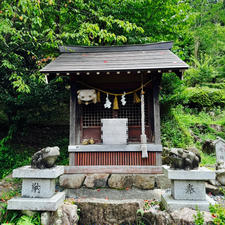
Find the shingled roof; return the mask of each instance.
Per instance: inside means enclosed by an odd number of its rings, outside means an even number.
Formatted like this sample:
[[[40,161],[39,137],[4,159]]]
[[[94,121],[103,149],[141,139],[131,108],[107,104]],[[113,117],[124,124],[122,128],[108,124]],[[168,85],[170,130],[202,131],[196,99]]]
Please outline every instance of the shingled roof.
[[[111,71],[133,71],[158,70],[167,71],[167,70],[176,72],[176,71],[189,68],[187,67],[189,66],[173,53],[169,50],[172,48],[172,42],[162,42],[158,43],[139,45],[113,46],[95,47],[81,47],[61,46],[60,51],[62,54],[53,61],[40,70],[40,72],[45,73],[59,73],[80,72],[78,73],[87,72],[93,72],[100,71],[98,72]]]

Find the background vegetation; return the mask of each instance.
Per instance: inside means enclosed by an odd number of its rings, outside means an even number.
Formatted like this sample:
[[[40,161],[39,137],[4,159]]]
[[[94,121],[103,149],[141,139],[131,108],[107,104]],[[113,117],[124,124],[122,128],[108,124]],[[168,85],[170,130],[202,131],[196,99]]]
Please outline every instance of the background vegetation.
[[[172,147],[183,147],[194,146],[201,148],[202,142],[207,139],[215,139],[217,135],[225,138],[224,132],[225,122],[225,16],[225,0],[162,0],[158,1],[148,0],[48,0],[1,0],[0,5],[0,158],[0,177],[4,176],[14,168],[27,163],[32,152],[48,145],[59,145],[62,151],[61,162],[67,164],[68,124],[68,91],[64,87],[68,84],[67,80],[57,79],[48,84],[44,83],[45,78],[38,70],[55,58],[58,54],[58,45],[114,45],[148,43],[160,41],[174,41],[173,52],[192,66],[184,75],[182,81],[173,74],[163,74],[161,97],[162,131],[163,146]],[[205,157],[206,163],[214,159]]]

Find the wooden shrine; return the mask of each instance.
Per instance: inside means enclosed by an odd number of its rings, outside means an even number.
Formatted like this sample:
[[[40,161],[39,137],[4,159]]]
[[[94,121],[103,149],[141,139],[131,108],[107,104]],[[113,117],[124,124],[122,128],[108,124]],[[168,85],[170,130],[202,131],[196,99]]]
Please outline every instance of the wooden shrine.
[[[61,55],[42,69],[41,72],[51,76],[70,76],[70,87],[71,92],[70,105],[70,134],[68,152],[69,150],[69,165],[65,169],[65,173],[161,173],[161,157],[162,147],[160,137],[160,116],[159,95],[161,78],[163,73],[169,73],[173,72],[180,76],[184,70],[189,66],[171,52],[172,42],[162,42],[153,44],[137,45],[102,47],[60,47],[60,51]],[[124,122],[123,129],[120,125],[119,119]],[[88,90],[83,97],[81,94],[84,90]],[[146,151],[144,157],[142,150]]]

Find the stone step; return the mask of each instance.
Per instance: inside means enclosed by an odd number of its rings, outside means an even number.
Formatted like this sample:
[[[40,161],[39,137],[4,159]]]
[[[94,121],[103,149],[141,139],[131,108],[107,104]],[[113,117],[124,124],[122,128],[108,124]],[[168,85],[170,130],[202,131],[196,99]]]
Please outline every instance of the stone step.
[[[157,200],[161,200],[161,195],[166,191],[161,189],[147,190],[142,190],[134,188],[122,190],[111,189],[107,188],[96,189],[92,189],[81,187],[83,188],[75,189],[66,189],[66,196],[69,197],[77,199],[85,199],[90,198],[88,199],[94,198],[101,199],[118,200],[135,199],[150,200],[154,199]]]

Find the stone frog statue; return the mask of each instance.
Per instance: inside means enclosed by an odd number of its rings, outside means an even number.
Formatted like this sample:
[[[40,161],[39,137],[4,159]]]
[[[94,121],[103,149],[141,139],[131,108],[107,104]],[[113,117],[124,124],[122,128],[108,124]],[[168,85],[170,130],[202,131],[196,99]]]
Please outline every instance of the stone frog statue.
[[[169,154],[169,158],[171,163],[171,168],[178,169],[183,169],[188,170],[193,169],[197,169],[201,160],[200,154],[196,151],[190,151],[177,148],[172,148]]]
[[[54,166],[57,158],[60,154],[59,149],[60,148],[56,146],[54,147],[48,147],[44,148],[37,152],[32,156],[31,165],[32,168],[44,169],[45,168],[50,168]]]
[[[78,104],[85,103],[83,104],[89,105],[87,104],[92,103],[96,104],[97,102],[97,95],[95,90],[93,89],[80,89],[82,90],[78,90],[77,93]]]

